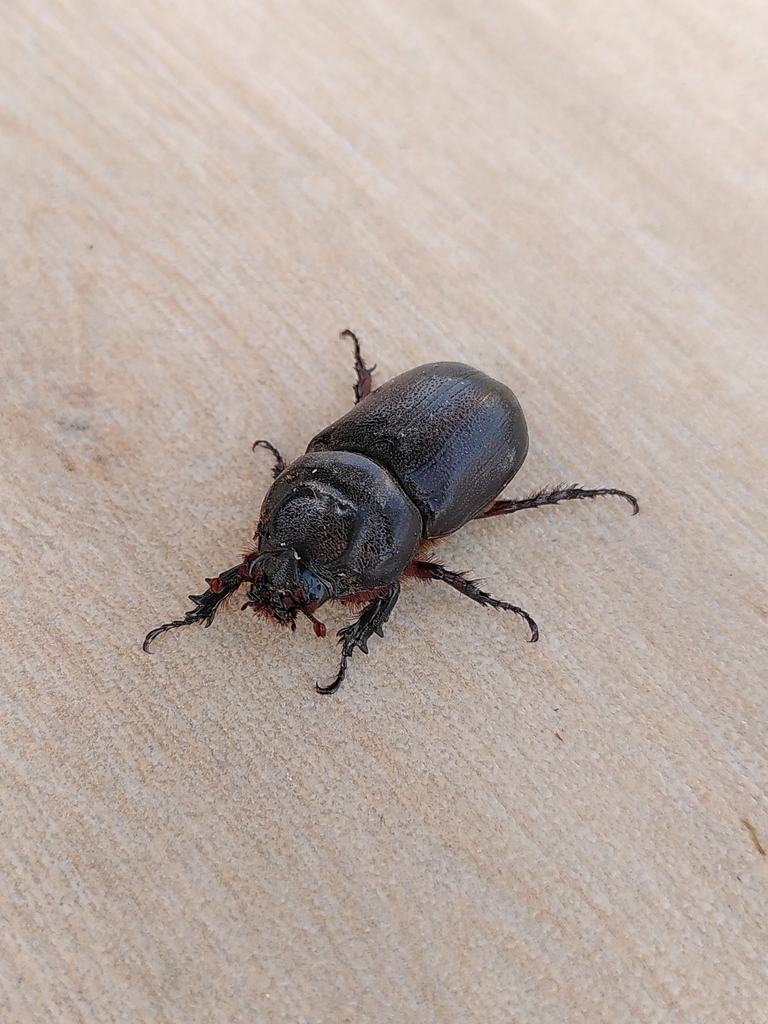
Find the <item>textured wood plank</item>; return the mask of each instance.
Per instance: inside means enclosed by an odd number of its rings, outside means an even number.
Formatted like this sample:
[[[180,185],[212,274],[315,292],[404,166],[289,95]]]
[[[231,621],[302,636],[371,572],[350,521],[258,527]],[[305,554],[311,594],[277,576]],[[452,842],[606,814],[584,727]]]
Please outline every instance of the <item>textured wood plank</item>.
[[[413,0],[151,3],[147,0],[7,0],[0,40],[1,577],[3,640],[1,704],[0,991],[4,1021],[586,1022],[757,1021],[766,1020],[766,721],[768,350],[765,5],[746,0],[591,2]],[[290,457],[352,401],[351,357],[337,332],[355,328],[383,379],[428,359],[468,360],[513,386],[529,416],[532,451],[510,494],[565,480],[633,489],[644,508],[634,520],[618,502],[545,510],[472,526],[443,544],[444,560],[530,610],[543,630],[539,646],[526,645],[520,623],[468,605],[447,589],[408,585],[384,638],[352,661],[348,684],[331,700],[312,691],[335,672],[336,648],[302,629],[292,636],[227,609],[213,628],[168,634],[148,659],[138,646],[147,629],[179,614],[204,577],[230,566],[247,544],[270,473],[266,452],[250,453],[254,437],[270,437]]]

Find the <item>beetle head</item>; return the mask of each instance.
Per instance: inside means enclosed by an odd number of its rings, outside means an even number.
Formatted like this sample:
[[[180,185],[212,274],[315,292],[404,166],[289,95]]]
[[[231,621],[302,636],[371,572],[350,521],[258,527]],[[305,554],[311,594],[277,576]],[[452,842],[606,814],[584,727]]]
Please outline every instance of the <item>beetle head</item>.
[[[328,600],[330,594],[328,588],[301,558],[295,549],[286,547],[275,550],[267,550],[246,561],[247,574],[251,581],[246,607],[250,606],[283,624],[290,624],[294,630],[297,613],[302,612],[312,621],[317,635],[325,635],[325,626],[314,619],[313,612]]]

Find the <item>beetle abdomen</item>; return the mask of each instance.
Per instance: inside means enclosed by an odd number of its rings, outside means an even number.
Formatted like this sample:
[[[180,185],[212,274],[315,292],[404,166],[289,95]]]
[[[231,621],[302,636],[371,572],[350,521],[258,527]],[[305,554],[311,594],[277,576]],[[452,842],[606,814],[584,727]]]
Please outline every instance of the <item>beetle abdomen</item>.
[[[528,433],[523,412],[511,389],[476,369],[460,363],[438,362],[420,366],[385,383],[311,441],[306,451],[347,451],[362,454],[388,469],[422,514],[424,537],[440,537],[455,531],[492,502],[521,467],[528,450]]]

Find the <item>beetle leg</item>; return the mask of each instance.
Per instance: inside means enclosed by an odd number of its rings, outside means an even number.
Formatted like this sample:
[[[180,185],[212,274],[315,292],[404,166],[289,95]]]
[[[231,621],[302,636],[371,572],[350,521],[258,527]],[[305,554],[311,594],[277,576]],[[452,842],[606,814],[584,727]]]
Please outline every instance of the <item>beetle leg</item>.
[[[354,386],[355,400],[356,405],[372,391],[372,373],[376,368],[375,364],[369,368],[364,365],[361,354],[359,341],[355,334],[347,329],[340,333],[340,339],[349,338],[353,341],[354,345],[355,361],[355,368],[357,376],[357,380]]]
[[[481,519],[508,514],[525,509],[531,509],[546,505],[552,505],[567,500],[590,498],[607,495],[618,496],[628,501],[633,509],[633,515],[639,513],[639,503],[634,496],[621,490],[611,488],[589,489],[582,488],[578,485],[573,485],[569,487],[563,487],[549,491],[540,491],[524,499],[512,500],[503,499],[496,501],[485,510],[472,518]]]
[[[263,447],[267,449],[272,453],[276,460],[272,470],[274,477],[277,478],[283,471],[286,467],[286,463],[278,449],[268,441],[263,439],[259,439],[254,442],[251,449],[255,451],[256,447]]]
[[[317,693],[330,694],[335,692],[345,678],[348,660],[357,646],[364,654],[368,653],[367,642],[374,633],[383,637],[383,626],[388,619],[398,599],[400,592],[400,585],[396,582],[372,601],[363,611],[357,621],[339,631],[337,635],[342,646],[342,653],[339,671],[333,683],[325,687],[316,684]]]
[[[513,612],[525,620],[531,632],[530,642],[536,642],[539,638],[538,626],[531,616],[521,608],[494,598],[479,588],[476,582],[468,578],[464,574],[449,570],[437,563],[425,561],[413,562],[413,573],[419,578],[425,580],[441,580],[462,594],[483,605]]]
[[[209,584],[209,589],[202,595],[190,595],[189,599],[195,604],[195,608],[187,611],[185,618],[168,623],[154,629],[148,633],[143,643],[143,649],[146,653],[150,653],[149,646],[158,635],[170,630],[202,621],[208,628],[212,623],[217,611],[222,602],[237,590],[246,579],[243,574],[243,566],[239,565],[226,571],[213,579],[205,579]]]

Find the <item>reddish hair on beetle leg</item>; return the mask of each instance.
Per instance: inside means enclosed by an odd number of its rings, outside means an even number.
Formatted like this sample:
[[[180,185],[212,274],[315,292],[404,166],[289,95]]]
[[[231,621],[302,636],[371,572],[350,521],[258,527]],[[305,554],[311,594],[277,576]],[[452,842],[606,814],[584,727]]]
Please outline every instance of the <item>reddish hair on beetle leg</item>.
[[[401,578],[413,578],[421,581],[428,582],[433,578],[430,571],[424,567],[433,563],[425,561],[414,560],[405,570]]]
[[[401,578],[413,578],[428,582],[434,578],[430,571],[424,567],[432,563],[428,557],[427,557],[435,546],[440,543],[443,538],[426,538],[421,540],[420,544],[412,561],[402,574]]]
[[[389,588],[385,587],[378,589],[348,596],[343,598],[337,599],[338,604],[342,604],[356,606],[363,606],[368,604]]]

